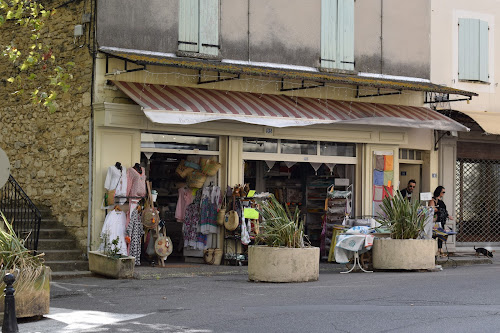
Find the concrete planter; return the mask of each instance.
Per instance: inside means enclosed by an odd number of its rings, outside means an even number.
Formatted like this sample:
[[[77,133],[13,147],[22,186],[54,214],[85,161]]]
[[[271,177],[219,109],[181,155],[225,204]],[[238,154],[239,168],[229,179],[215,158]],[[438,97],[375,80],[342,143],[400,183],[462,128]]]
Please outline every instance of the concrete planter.
[[[431,269],[435,269],[435,254],[437,250],[437,246],[436,241],[432,239],[426,240],[407,239],[403,240],[399,239],[375,239],[374,242],[372,251],[373,259],[373,269],[389,269],[408,270]]]
[[[105,276],[118,279],[125,278],[132,278],[134,274],[135,258],[131,256],[124,257],[115,259],[109,257],[98,251],[89,251],[88,255],[89,261],[89,267],[90,271]]]
[[[300,248],[283,248],[263,246],[249,246],[248,253],[248,270],[249,280],[253,281],[268,282],[301,282],[314,281],[318,280],[319,276],[320,249],[316,247]]]
[[[16,317],[19,318],[42,316],[49,313],[50,299],[50,291],[51,269],[46,266],[43,273],[36,281],[33,288],[16,290],[16,282],[14,283],[15,293],[15,299]],[[2,293],[0,297],[0,313],[3,321],[5,295]],[[5,285],[3,282],[0,286],[1,290],[5,289]]]

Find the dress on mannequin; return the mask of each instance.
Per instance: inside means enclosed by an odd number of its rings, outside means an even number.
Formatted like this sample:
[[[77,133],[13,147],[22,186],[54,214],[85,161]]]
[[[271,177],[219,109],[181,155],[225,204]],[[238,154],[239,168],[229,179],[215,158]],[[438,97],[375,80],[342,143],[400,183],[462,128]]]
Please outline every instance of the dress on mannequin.
[[[125,240],[125,232],[126,214],[121,211],[113,210],[107,214],[101,233],[101,238],[107,237],[108,245],[112,250],[114,246],[110,243],[118,237],[118,244],[119,254],[127,255],[127,246]],[[100,251],[104,251],[104,245],[102,242],[100,246]]]
[[[115,165],[108,168],[104,186],[105,190],[115,190],[115,197],[123,197],[127,196],[127,170],[120,165],[120,169]],[[126,198],[115,198],[115,203],[122,204],[126,202]],[[101,207],[108,209],[114,205],[106,207]],[[119,162],[116,163],[119,164]]]
[[[129,210],[130,214],[135,210],[140,199],[146,196],[146,178],[145,169],[141,167],[140,169],[141,173],[138,172],[135,167],[127,169],[127,197],[129,197]],[[127,213],[127,227],[130,220],[130,215]]]

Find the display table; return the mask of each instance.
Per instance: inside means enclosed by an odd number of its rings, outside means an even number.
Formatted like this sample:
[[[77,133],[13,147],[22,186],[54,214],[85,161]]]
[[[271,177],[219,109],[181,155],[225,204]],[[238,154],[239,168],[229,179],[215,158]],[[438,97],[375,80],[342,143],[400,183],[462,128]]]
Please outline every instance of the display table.
[[[337,263],[346,264],[353,258],[354,258],[353,266],[347,271],[340,273],[350,273],[357,265],[364,272],[373,272],[364,269],[361,264],[359,260],[359,255],[370,250],[373,244],[374,234],[341,234],[336,237],[335,252],[335,260]]]

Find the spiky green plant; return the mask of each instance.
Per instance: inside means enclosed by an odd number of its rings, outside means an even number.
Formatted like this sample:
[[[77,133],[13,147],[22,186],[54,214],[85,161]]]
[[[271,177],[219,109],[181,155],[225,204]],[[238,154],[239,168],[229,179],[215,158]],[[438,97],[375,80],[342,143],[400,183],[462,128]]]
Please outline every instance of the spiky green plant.
[[[268,200],[259,200],[260,206],[258,210],[263,219],[263,221],[260,227],[260,232],[256,236],[256,244],[262,244],[274,247],[302,248],[309,244],[304,239],[304,224],[300,217],[300,211],[297,206],[293,213],[291,213],[288,206],[283,207],[275,197],[272,195]]]
[[[0,276],[3,282],[3,276],[8,273],[12,273],[17,277],[14,286],[16,293],[24,291],[36,290],[45,284],[39,279],[45,277],[44,271],[45,269],[43,257],[44,254],[34,256],[31,251],[24,246],[25,241],[17,236],[11,224],[7,220],[3,213],[0,212],[3,224],[0,229]],[[5,286],[2,281],[0,284],[0,290],[4,290]]]
[[[420,200],[410,201],[404,198],[398,190],[394,195],[384,198],[381,205],[381,209],[383,213],[378,216],[376,220],[383,226],[387,227],[391,233],[391,238],[396,239],[416,239],[424,228],[426,217],[425,211],[421,209]]]

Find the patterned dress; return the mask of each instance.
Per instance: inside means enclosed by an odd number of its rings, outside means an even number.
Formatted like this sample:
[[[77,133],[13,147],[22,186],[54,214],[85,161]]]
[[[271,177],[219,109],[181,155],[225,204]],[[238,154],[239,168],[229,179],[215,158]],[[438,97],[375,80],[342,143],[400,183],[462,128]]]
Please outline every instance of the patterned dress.
[[[184,241],[184,247],[191,249],[203,249],[206,244],[206,236],[200,233],[201,226],[200,225],[201,217],[200,210],[202,191],[198,190],[193,201],[187,208],[185,213],[183,229]]]
[[[127,227],[126,231],[127,235],[131,238],[130,244],[129,255],[135,257],[135,265],[138,266],[140,265],[141,249],[141,239],[144,234],[143,226],[141,220],[141,216],[138,210],[134,209],[131,214],[130,222]]]

